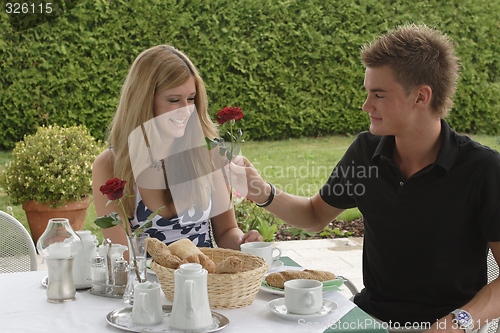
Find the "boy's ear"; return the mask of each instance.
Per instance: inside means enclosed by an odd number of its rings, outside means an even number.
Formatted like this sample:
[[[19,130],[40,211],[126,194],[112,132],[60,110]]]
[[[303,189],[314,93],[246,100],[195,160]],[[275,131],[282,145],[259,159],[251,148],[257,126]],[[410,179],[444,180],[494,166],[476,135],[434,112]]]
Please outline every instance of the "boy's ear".
[[[430,102],[432,95],[432,90],[429,86],[425,85],[427,86],[422,86],[417,89],[417,94],[416,103],[419,103],[426,104]]]

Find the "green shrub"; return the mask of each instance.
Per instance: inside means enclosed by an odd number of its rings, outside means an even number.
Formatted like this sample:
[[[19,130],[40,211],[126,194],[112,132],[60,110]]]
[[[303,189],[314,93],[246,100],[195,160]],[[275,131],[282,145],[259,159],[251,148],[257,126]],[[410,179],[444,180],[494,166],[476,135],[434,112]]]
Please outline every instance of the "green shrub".
[[[275,241],[275,235],[278,229],[278,224],[284,223],[282,221],[267,211],[261,208],[256,206],[254,202],[243,198],[234,198],[235,206],[234,204],[235,215],[239,228],[246,233],[251,230],[258,230],[263,237],[264,241]]]
[[[102,148],[95,141],[84,126],[61,127],[57,126],[40,127],[34,135],[26,135],[23,141],[18,142],[12,152],[12,160],[0,175],[0,184],[5,190],[12,204],[16,205],[33,200],[56,207],[68,202],[77,201],[91,194],[91,171],[93,161]]]
[[[366,94],[363,88],[364,71],[359,58],[359,46],[385,31],[407,22],[424,23],[436,27],[451,36],[457,45],[457,51],[462,61],[463,71],[449,123],[458,131],[488,134],[500,134],[500,47],[498,25],[500,18],[500,1],[455,0],[448,1],[344,0],[329,1],[317,0],[239,0],[235,1],[223,0],[91,0],[71,1],[65,0],[54,18],[37,21],[29,26],[21,26],[3,10],[0,14],[0,60],[2,67],[0,91],[0,148],[10,148],[26,134],[35,132],[38,126],[52,124],[84,124],[95,138],[103,139],[117,104],[121,86],[133,59],[144,49],[163,43],[172,44],[190,56],[206,82],[212,115],[226,105],[241,106],[246,116],[241,125],[252,140],[356,133],[367,128],[368,120],[361,108]]]

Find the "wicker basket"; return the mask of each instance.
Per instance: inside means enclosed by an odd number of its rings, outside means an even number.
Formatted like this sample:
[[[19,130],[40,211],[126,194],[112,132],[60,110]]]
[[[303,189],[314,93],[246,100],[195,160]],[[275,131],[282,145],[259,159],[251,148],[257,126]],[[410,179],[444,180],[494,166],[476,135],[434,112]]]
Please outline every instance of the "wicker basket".
[[[264,259],[254,255],[228,249],[214,248],[199,248],[202,252],[213,260],[216,264],[231,256],[236,256],[244,261],[244,271],[234,274],[208,274],[207,280],[210,308],[223,309],[240,308],[251,304],[261,285],[264,275],[267,271],[268,265]],[[174,269],[166,268],[153,261],[151,264],[151,268],[156,274],[166,298],[173,301],[174,295]]]

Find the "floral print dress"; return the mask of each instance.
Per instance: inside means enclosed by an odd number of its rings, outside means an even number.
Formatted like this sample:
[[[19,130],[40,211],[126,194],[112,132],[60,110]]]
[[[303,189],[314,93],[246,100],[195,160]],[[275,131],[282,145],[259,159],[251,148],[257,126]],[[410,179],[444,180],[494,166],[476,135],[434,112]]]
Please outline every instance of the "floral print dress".
[[[151,227],[146,229],[145,232],[165,243],[167,245],[180,239],[187,238],[191,240],[197,247],[213,247],[211,236],[211,232],[209,215],[211,208],[211,202],[206,211],[198,211],[194,209],[187,209],[183,211],[176,217],[171,219],[167,219],[158,215],[153,218],[153,223]],[[144,203],[137,188],[136,193],[136,205],[134,218],[130,220],[132,231],[143,225],[152,212]]]

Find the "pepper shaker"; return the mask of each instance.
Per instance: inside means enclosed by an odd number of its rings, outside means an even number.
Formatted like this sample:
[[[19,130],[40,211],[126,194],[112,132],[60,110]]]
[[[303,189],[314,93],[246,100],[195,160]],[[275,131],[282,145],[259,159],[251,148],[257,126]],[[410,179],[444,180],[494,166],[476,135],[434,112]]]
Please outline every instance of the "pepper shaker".
[[[125,261],[122,257],[121,259],[115,261],[114,276],[114,285],[113,289],[114,295],[119,296],[123,296],[127,283],[128,277],[128,266],[127,261]]]

